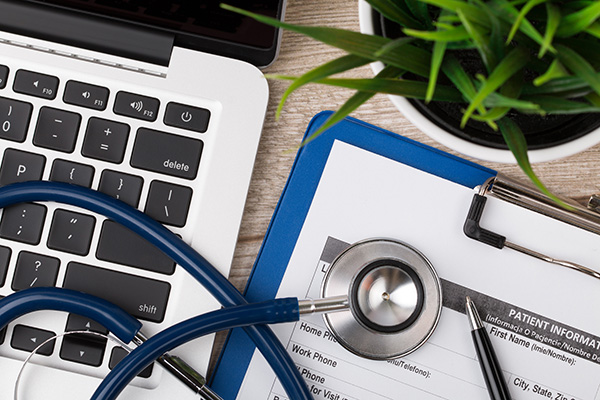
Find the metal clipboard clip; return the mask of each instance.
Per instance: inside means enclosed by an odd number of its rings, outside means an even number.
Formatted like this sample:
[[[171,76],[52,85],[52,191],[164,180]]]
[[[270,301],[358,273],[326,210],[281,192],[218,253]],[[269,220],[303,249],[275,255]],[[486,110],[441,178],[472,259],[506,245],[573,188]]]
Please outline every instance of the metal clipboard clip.
[[[479,192],[474,195],[463,229],[467,237],[500,249],[506,247],[552,264],[572,269],[600,280],[600,273],[592,269],[573,262],[557,259],[508,241],[506,237],[481,227],[480,222],[488,196],[494,197],[531,210],[572,225],[600,235],[600,214],[583,207],[569,199],[561,199],[571,206],[571,210],[564,209],[546,196],[535,189],[499,174],[495,177],[489,178],[484,184],[479,187]],[[593,196],[590,200],[591,205],[597,198]]]

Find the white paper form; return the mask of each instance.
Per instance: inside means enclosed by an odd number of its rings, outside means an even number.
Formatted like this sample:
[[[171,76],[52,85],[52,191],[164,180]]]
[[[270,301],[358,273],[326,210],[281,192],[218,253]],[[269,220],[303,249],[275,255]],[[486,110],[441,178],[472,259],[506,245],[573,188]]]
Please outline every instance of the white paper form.
[[[490,336],[514,399],[600,400],[600,282],[588,276],[529,257],[508,249],[499,250],[467,238],[461,230],[474,193],[471,189],[338,141],[333,147],[278,293],[278,297],[289,296],[319,298],[321,281],[334,256],[351,243],[374,237],[384,237],[403,241],[419,250],[430,260],[442,280],[444,304],[438,327],[427,343],[410,355],[393,361],[366,360],[350,353],[337,344],[327,329],[321,316],[309,316],[296,323],[273,327],[296,363],[315,399],[338,400],[379,399],[484,399],[488,396],[472,342],[468,320],[464,313],[464,297],[467,293],[474,299]],[[598,269],[600,237],[490,197],[481,222],[483,227],[506,236],[512,242],[563,259]],[[281,400],[288,398],[260,354],[255,351],[238,398]]]

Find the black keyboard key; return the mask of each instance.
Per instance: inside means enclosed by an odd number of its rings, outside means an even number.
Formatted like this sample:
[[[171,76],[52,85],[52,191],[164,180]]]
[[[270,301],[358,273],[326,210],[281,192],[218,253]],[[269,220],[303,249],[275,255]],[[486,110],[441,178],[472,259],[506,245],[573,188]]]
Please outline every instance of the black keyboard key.
[[[131,160],[131,165],[134,167],[187,179],[193,179],[196,177],[204,143],[200,140],[142,128],[138,129]]]
[[[65,330],[66,332],[75,331],[88,331],[95,332],[103,334],[108,334],[108,330],[103,326],[95,321],[90,319],[86,317],[75,314],[70,314],[68,318],[67,323]],[[92,337],[97,337],[95,336],[89,336]]]
[[[69,153],[73,152],[78,134],[81,120],[81,116],[79,114],[57,109],[46,107],[41,107],[33,140],[34,145],[45,148]]]
[[[47,210],[44,205],[29,203],[24,203],[8,207],[4,209],[0,223],[0,237],[7,239],[30,244],[35,245],[39,244],[43,226]]]
[[[6,82],[8,78],[9,73],[9,69],[8,67],[4,65],[0,65],[0,89],[2,89],[6,87]]]
[[[50,229],[47,246],[52,249],[79,255],[87,255],[89,252],[92,236],[96,221],[95,217],[88,215],[60,209],[55,211]]]
[[[33,106],[29,103],[5,98],[0,98],[0,138],[10,140],[17,142],[23,142],[25,140],[29,126]]]
[[[54,332],[49,331],[24,325],[16,325],[14,328],[11,340],[11,347],[20,350],[31,352],[47,340],[55,336]],[[47,356],[51,355],[54,349],[55,341],[50,341],[39,349],[36,354]]]
[[[63,100],[66,103],[101,111],[105,110],[107,105],[109,94],[108,88],[75,81],[68,81],[66,85]]]
[[[12,287],[13,291],[17,291],[33,287],[55,287],[60,264],[60,260],[56,258],[25,251],[21,251],[17,259],[15,273],[13,278]]]
[[[175,263],[153,245],[138,235],[121,225],[109,220],[105,220],[102,227],[96,255],[98,259],[134,267],[150,271],[166,274],[174,273]]]
[[[117,364],[129,354],[126,350],[120,347],[114,347],[111,354],[109,362],[109,367],[111,370],[115,368]],[[154,364],[149,364],[143,371],[138,374],[138,376],[144,378],[148,378],[151,376]]]
[[[164,123],[167,125],[194,131],[196,132],[203,133],[207,131],[210,117],[210,111],[203,108],[199,108],[172,102],[167,104],[164,119]]]
[[[113,110],[115,114],[122,115],[138,119],[149,121],[154,121],[156,120],[160,103],[158,99],[133,93],[125,92],[122,91],[117,93]]]
[[[122,163],[130,129],[128,125],[113,121],[96,118],[90,118],[88,124],[82,150],[84,156],[114,163]]]
[[[76,336],[72,335],[65,336],[60,353],[60,357],[66,360],[88,365],[99,366],[102,362],[107,341],[104,337],[90,334],[90,335],[77,334]],[[68,318],[65,332],[79,331],[94,332],[106,335],[108,331],[105,327],[94,321],[86,317],[74,314],[70,314]]]
[[[19,182],[41,180],[45,165],[46,158],[41,155],[13,149],[6,149],[4,155],[0,169],[0,186],[4,186],[13,183]]]
[[[135,317],[153,322],[161,322],[164,318],[171,285],[168,283],[91,266],[70,261],[67,268],[63,287],[80,291],[103,298],[119,306]]]
[[[124,202],[135,208],[138,207],[140,197],[143,184],[143,180],[141,177],[110,170],[106,170],[102,172],[98,189],[99,191]]]
[[[53,162],[52,170],[49,177],[51,181],[67,183],[73,184],[90,188],[91,186],[94,174],[94,167],[87,165],[58,159]]]
[[[60,357],[65,360],[92,366],[101,366],[106,346],[106,339],[98,340],[93,338],[95,336],[72,335],[64,337],[60,352]]]
[[[191,188],[158,181],[153,181],[150,186],[148,197],[146,204],[145,213],[159,222],[179,227],[183,227],[185,225],[192,196],[192,190]]]
[[[11,255],[12,252],[10,248],[4,246],[0,246],[0,287],[4,285],[6,278],[7,273]],[[0,298],[2,298],[1,295]]]
[[[16,73],[13,89],[15,92],[51,100],[56,97],[59,81],[57,77],[30,71],[24,70],[18,70]]]

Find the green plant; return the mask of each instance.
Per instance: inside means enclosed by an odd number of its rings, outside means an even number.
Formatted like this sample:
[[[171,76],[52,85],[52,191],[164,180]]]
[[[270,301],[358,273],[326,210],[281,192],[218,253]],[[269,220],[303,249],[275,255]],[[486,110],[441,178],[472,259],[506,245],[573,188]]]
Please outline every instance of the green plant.
[[[483,121],[493,129],[499,131],[522,169],[543,192],[556,199],[536,176],[529,162],[525,137],[518,125],[508,116],[509,112],[528,114],[567,114],[600,112],[600,0],[366,0],[370,5],[388,19],[401,26],[404,36],[394,40],[382,37],[327,27],[296,26],[224,5],[227,9],[251,16],[267,24],[297,32],[343,50],[349,54],[319,66],[299,77],[273,75],[269,77],[291,80],[291,84],[282,97],[277,115],[291,92],[308,83],[318,83],[356,89],[356,93],[348,99],[315,135],[319,134],[343,118],[377,93],[385,93],[431,101],[445,101],[463,103],[462,127],[472,120]],[[386,67],[372,79],[348,79],[331,77],[336,74],[373,62],[382,61]],[[461,52],[469,50],[479,55],[483,71],[471,74],[461,63]]]

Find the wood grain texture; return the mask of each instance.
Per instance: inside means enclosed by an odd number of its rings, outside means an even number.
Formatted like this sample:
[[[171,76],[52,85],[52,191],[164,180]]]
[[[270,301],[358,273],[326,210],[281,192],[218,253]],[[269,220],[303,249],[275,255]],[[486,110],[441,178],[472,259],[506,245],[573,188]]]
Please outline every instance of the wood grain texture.
[[[297,148],[308,123],[315,114],[323,110],[334,110],[353,93],[348,90],[316,85],[310,85],[300,89],[289,97],[279,121],[275,121],[275,111],[288,82],[283,81],[269,80],[271,94],[263,132],[232,267],[230,279],[239,289],[243,290],[273,212],[292,166]],[[533,165],[535,171],[551,190],[557,194],[585,202],[591,193],[600,193],[600,146],[596,146],[577,155],[561,160]],[[357,1],[351,0],[288,0],[285,20],[292,23],[359,30]],[[298,75],[324,62],[340,56],[341,52],[298,34],[284,31],[279,57],[274,64],[264,70],[265,73],[292,75]],[[420,131],[399,113],[386,95],[376,95],[373,99],[354,112],[352,116],[418,141],[454,154],[459,154],[435,142]],[[526,181],[525,176],[516,165],[484,162],[472,160],[515,178]],[[374,73],[366,66],[345,75],[352,77],[371,77]],[[222,344],[223,334],[217,337],[215,354]]]

